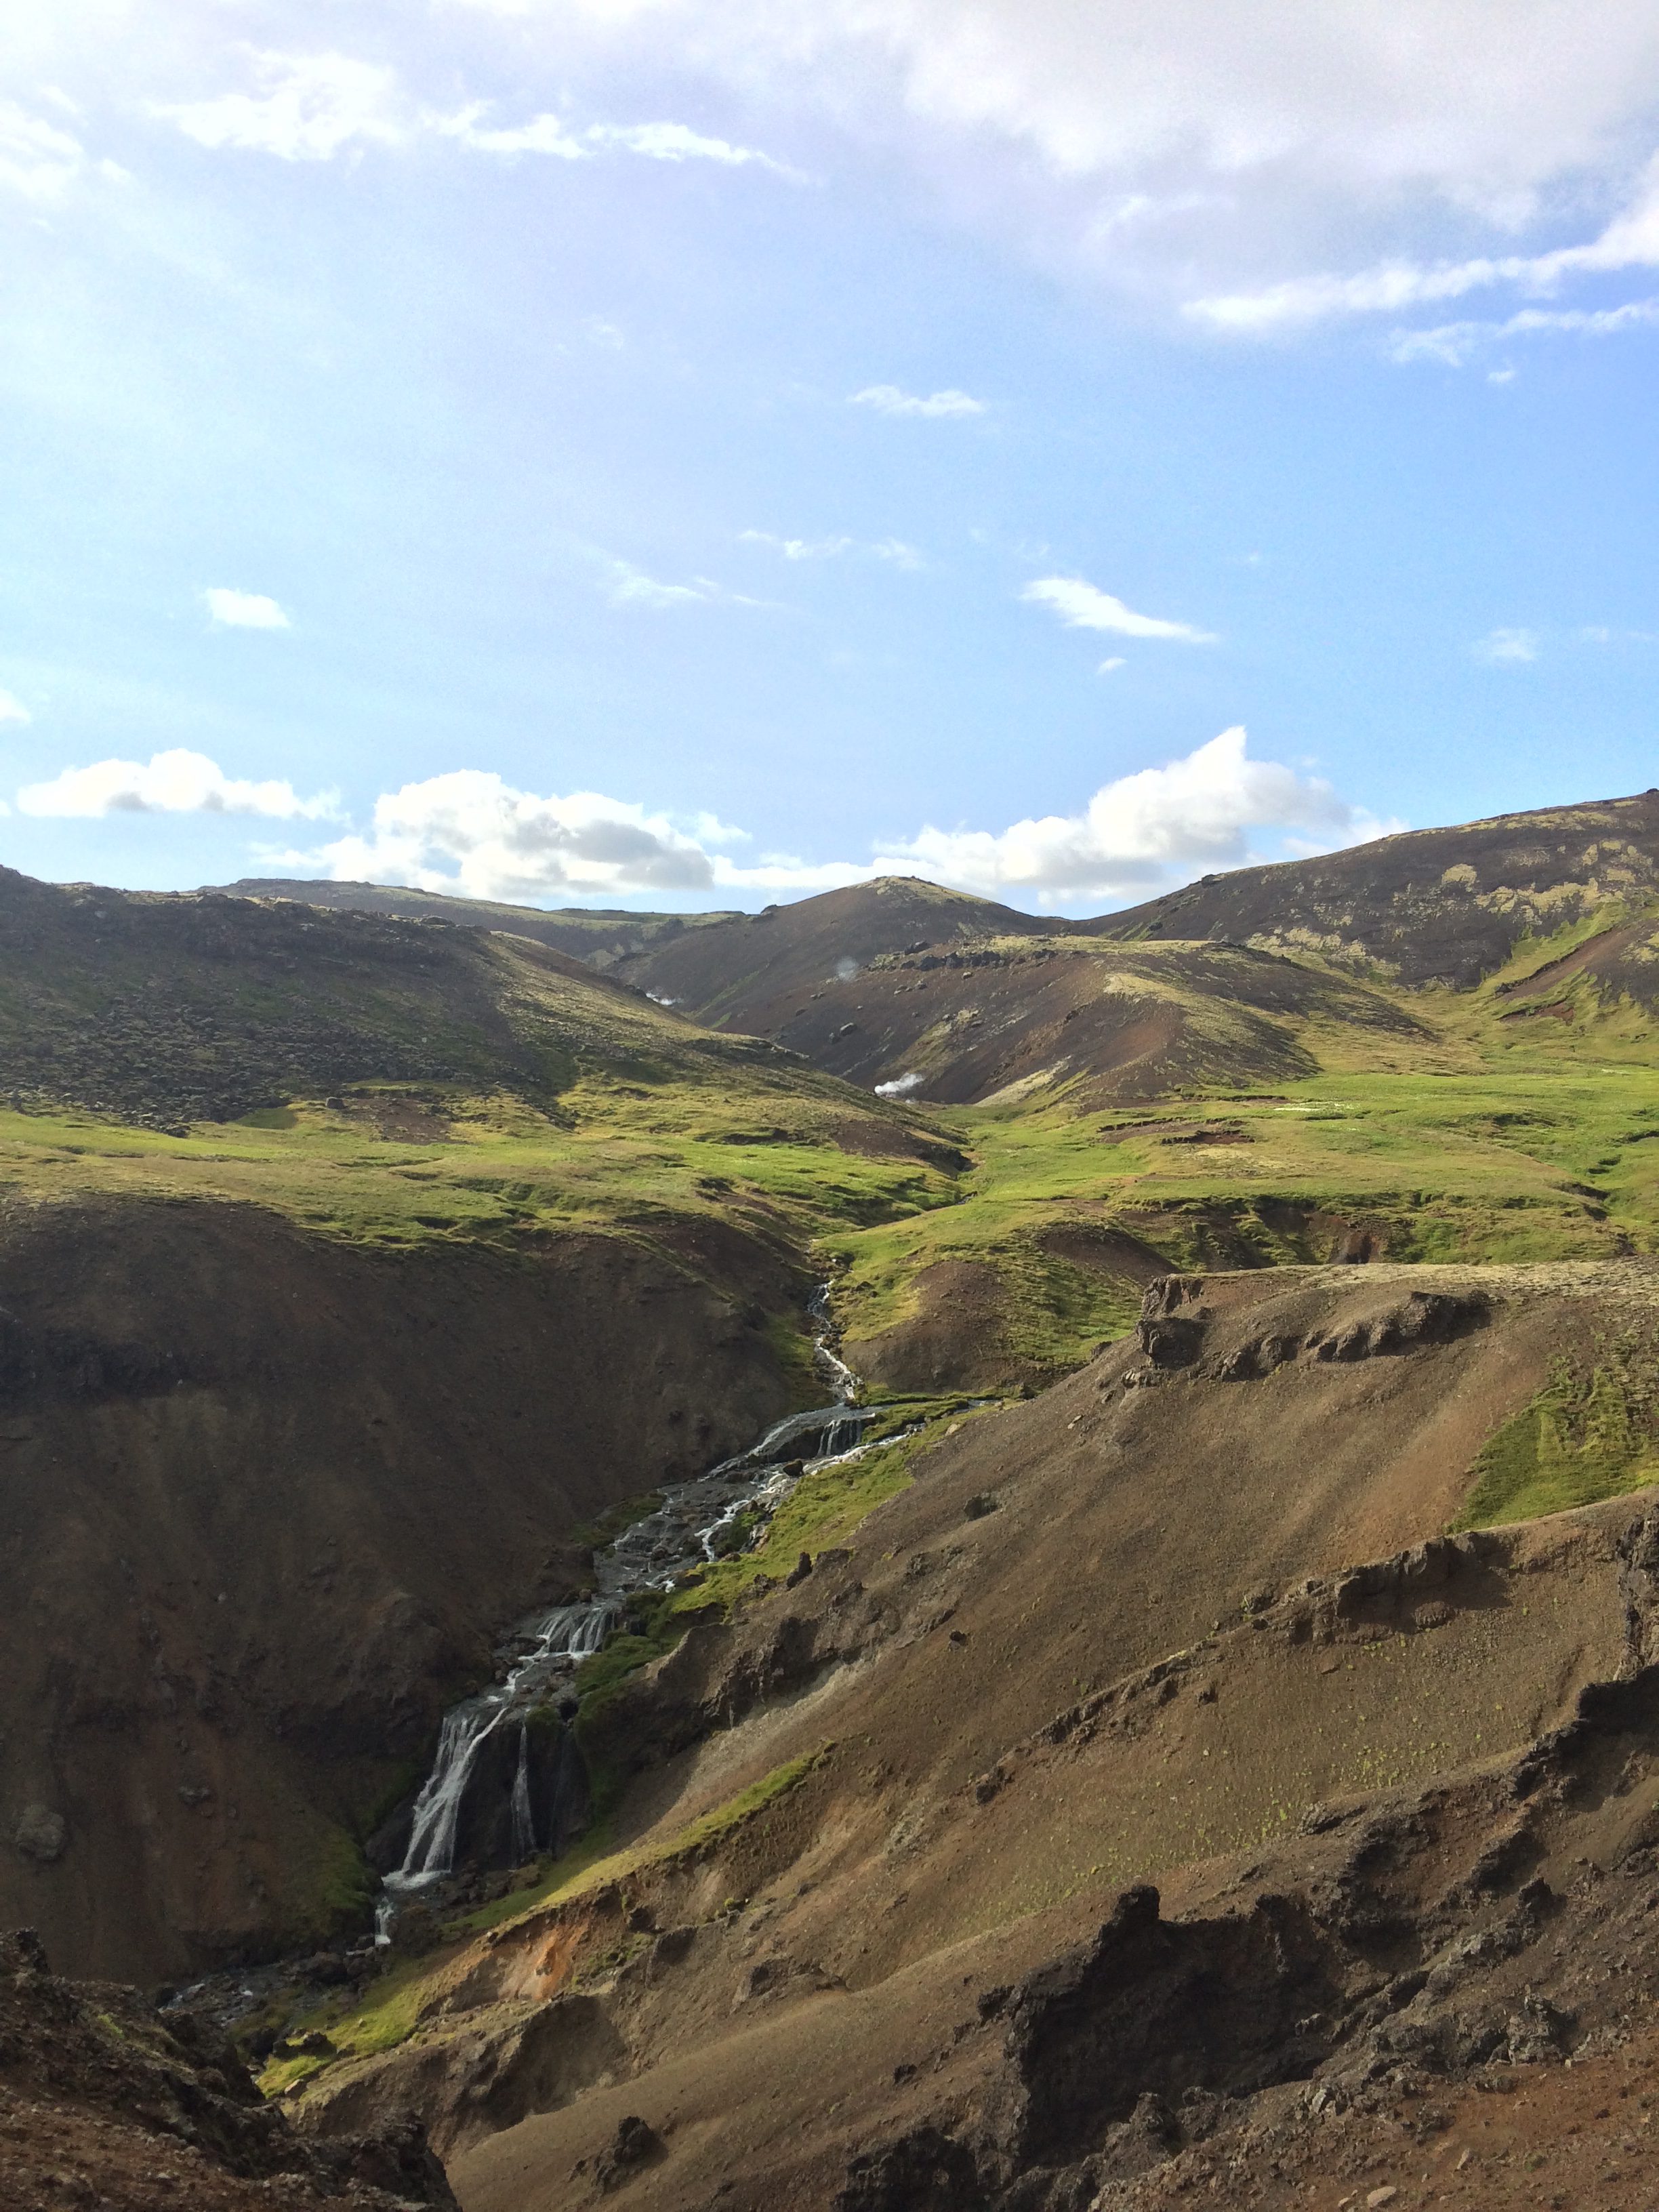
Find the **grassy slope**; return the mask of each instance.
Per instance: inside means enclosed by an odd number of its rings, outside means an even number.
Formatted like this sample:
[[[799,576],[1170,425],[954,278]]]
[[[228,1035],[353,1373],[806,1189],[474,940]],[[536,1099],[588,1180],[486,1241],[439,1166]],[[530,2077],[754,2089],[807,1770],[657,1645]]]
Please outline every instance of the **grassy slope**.
[[[1219,1090],[1104,1112],[1051,1091],[1013,1106],[933,1110],[921,1125],[954,1138],[972,1164],[958,1176],[938,1146],[927,1158],[879,1156],[867,1142],[903,1144],[915,1121],[796,1063],[750,1059],[629,999],[596,1003],[561,976],[534,977],[569,1035],[580,996],[586,1067],[544,1110],[508,1093],[458,1084],[356,1085],[337,1109],[313,1097],[174,1138],[75,1112],[0,1112],[0,1186],[33,1199],[98,1192],[222,1199],[269,1206],[319,1233],[368,1241],[480,1240],[505,1243],[572,1229],[641,1235],[700,1219],[738,1219],[802,1248],[813,1243],[839,1272],[838,1310],[854,1343],[905,1317],[917,1275],[946,1259],[988,1261],[1006,1285],[1017,1344],[1037,1369],[1062,1371],[1130,1324],[1139,1295],[1133,1280],[1047,1249],[1055,1229],[1122,1227],[1176,1265],[1264,1263],[1326,1256],[1333,1223],[1363,1222],[1396,1258],[1521,1260],[1589,1256],[1659,1247],[1659,1091],[1651,1018],[1627,1002],[1604,1005],[1582,977],[1572,986],[1573,1019],[1513,1019],[1511,986],[1585,939],[1585,927],[1528,945],[1478,994],[1400,994],[1435,1036],[1410,1049],[1377,1031],[1315,1022],[1299,1032],[1322,1072],[1262,1097]],[[1170,1141],[1203,1128],[1224,1141]]]
[[[1218,1088],[1133,1109],[1086,1110],[1073,1092],[1001,1108],[937,1111],[975,1161],[954,1206],[827,1239],[842,1270],[840,1307],[853,1337],[869,1337],[905,1318],[917,1275],[944,1260],[990,1260],[1010,1287],[1023,1346],[1041,1363],[1063,1369],[1128,1325],[1139,1294],[1127,1277],[1085,1272],[1042,1249],[1042,1232],[1070,1224],[1123,1227],[1180,1265],[1264,1264],[1328,1256],[1330,1234],[1317,1217],[1375,1229],[1395,1259],[1533,1261],[1659,1249],[1659,1042],[1650,1014],[1625,1000],[1607,1003],[1583,977],[1551,996],[1573,1007],[1573,1020],[1514,1019],[1512,986],[1599,931],[1586,922],[1553,939],[1523,943],[1511,963],[1474,994],[1397,994],[1434,1036],[1409,1053],[1376,1032],[1312,1023],[1300,1033],[1322,1072],[1262,1097]],[[1223,1142],[1177,1142],[1187,1128],[1216,1130]]]

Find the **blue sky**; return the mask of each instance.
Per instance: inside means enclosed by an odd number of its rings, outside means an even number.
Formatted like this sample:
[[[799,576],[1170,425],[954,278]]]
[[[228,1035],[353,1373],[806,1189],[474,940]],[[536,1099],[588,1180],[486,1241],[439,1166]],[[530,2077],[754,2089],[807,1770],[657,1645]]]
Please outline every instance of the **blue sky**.
[[[1223,11],[1192,0],[550,0],[422,6],[174,0],[165,24],[121,0],[69,0],[0,27],[0,860],[40,875],[167,888],[260,873],[362,875],[545,903],[751,907],[896,868],[1060,912],[1120,905],[1199,872],[1436,822],[1641,788],[1659,779],[1654,372],[1659,304],[1659,20],[1635,5],[1281,0]]]

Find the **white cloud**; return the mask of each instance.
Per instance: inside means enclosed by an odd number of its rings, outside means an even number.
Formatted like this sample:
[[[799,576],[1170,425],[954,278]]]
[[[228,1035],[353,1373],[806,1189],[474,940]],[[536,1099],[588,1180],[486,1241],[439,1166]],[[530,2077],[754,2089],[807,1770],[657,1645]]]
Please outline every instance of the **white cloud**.
[[[835,557],[848,550],[855,542],[847,536],[837,536],[815,540],[782,538],[771,532],[747,528],[739,533],[739,542],[763,545],[777,552],[786,560],[798,562]]]
[[[716,865],[706,848],[738,834],[703,817],[702,841],[678,828],[665,815],[591,793],[543,797],[515,789],[494,773],[460,771],[409,785],[377,800],[369,836],[343,837],[317,856],[335,879],[392,882],[506,900],[618,894],[630,890],[703,891],[714,885]]]
[[[1507,283],[1534,293],[1548,293],[1570,276],[1659,266],[1659,155],[1654,156],[1625,207],[1588,243],[1530,255],[1488,255],[1425,264],[1400,258],[1348,276],[1322,274],[1291,279],[1261,289],[1203,298],[1189,302],[1187,313],[1220,329],[1249,336],[1336,316],[1392,312]]]
[[[1522,664],[1534,662],[1539,657],[1540,640],[1536,631],[1523,628],[1498,628],[1474,644],[1473,650],[1477,658],[1491,665]]]
[[[27,708],[9,691],[0,690],[0,725],[13,724],[26,726],[30,724],[33,718]]]
[[[732,167],[756,165],[795,180],[800,173],[762,151],[701,133],[676,123],[655,123],[638,125],[593,125],[585,135],[597,147],[616,146],[646,158],[673,162],[700,159]]]
[[[27,111],[11,100],[0,100],[0,184],[39,204],[59,199],[82,168],[85,155],[80,142],[68,132]]]
[[[907,392],[891,383],[866,386],[850,396],[848,404],[865,405],[890,416],[935,418],[957,418],[981,415],[987,411],[987,404],[952,387],[924,397]]]
[[[1045,906],[1121,898],[1249,860],[1248,833],[1272,829],[1299,852],[1324,851],[1394,829],[1341,799],[1327,781],[1281,763],[1249,759],[1243,729],[1231,728],[1186,757],[1104,784],[1079,815],[1024,819],[1000,832],[924,828],[916,836],[878,841],[871,859],[812,861],[779,853],[742,864],[720,848],[750,842],[743,831],[706,814],[678,817],[592,792],[541,796],[511,787],[498,775],[467,770],[434,777],[380,797],[368,833],[345,836],[312,853],[286,855],[288,865],[319,867],[335,878],[396,882],[483,897],[529,901],[669,893],[809,893],[902,872],[998,896],[1027,896]]]
[[[213,622],[219,626],[261,629],[286,629],[291,626],[289,616],[274,599],[263,594],[252,593],[228,587],[209,587],[203,595]]]
[[[692,585],[670,584],[658,580],[630,562],[617,558],[607,564],[610,580],[608,594],[612,605],[665,608],[683,604],[706,603],[720,596],[718,587],[703,579]]]
[[[920,1090],[925,1079],[921,1073],[915,1072],[907,1072],[896,1079],[874,1086],[875,1096],[890,1098],[906,1097]]]
[[[1494,232],[1494,258],[1515,253],[1516,235],[1532,224],[1595,229],[1595,210],[1619,204],[1659,111],[1659,17],[1644,0],[1395,0],[1386,8],[1327,0],[1274,0],[1269,8],[1218,7],[1210,0],[473,0],[473,5],[526,19],[513,33],[565,66],[580,43],[624,65],[685,70],[796,110],[810,101],[860,142],[894,146],[930,179],[951,212],[971,206],[1001,239],[1017,228],[1036,258],[1079,263],[1133,287],[1182,300],[1257,299],[1308,270],[1374,270],[1393,258],[1423,271],[1469,255],[1471,233]],[[1276,312],[1297,318],[1306,304],[1281,298]]]
[[[1616,308],[1594,311],[1524,309],[1501,321],[1462,321],[1425,330],[1396,331],[1390,349],[1393,358],[1402,364],[1429,358],[1452,367],[1462,367],[1480,347],[1508,339],[1539,334],[1560,334],[1596,337],[1613,335],[1637,325],[1659,323],[1659,297],[1629,301]],[[1488,372],[1489,382],[1511,381],[1516,371],[1507,368]]]
[[[487,112],[487,103],[474,103],[450,117],[436,116],[430,118],[432,128],[473,149],[505,156],[534,153],[568,161],[590,159],[592,149],[551,113],[540,113],[524,125],[510,128],[479,128],[478,118]]]
[[[329,160],[343,149],[357,143],[400,144],[410,135],[394,71],[333,52],[302,57],[255,51],[252,56],[259,93],[231,93],[207,101],[159,106],[154,111],[205,148],[260,151],[290,161]]]
[[[791,562],[836,558],[852,550],[908,571],[920,570],[925,564],[919,549],[894,537],[864,544],[847,535],[836,535],[817,539],[787,538],[772,532],[750,529],[739,532],[739,542],[765,546]]]
[[[1053,576],[1034,580],[1020,594],[1024,602],[1048,606],[1066,627],[1107,632],[1133,637],[1206,644],[1218,641],[1213,635],[1187,623],[1146,616],[1131,610],[1120,599],[1081,579]]]
[[[1042,903],[1121,896],[1249,860],[1245,833],[1266,827],[1299,832],[1302,850],[1327,850],[1380,834],[1389,827],[1342,800],[1325,780],[1301,775],[1285,764],[1249,759],[1244,729],[1235,726],[1176,762],[1118,779],[1099,788],[1081,814],[1024,820],[999,833],[926,829],[913,840],[882,847],[884,858],[902,859],[923,873],[959,888],[993,896],[1033,895]]]
[[[502,128],[481,125],[489,104],[476,101],[452,116],[428,115],[429,126],[473,150],[504,156],[538,154],[571,161],[586,160],[613,149],[658,161],[705,161],[728,167],[756,166],[798,181],[800,173],[759,149],[699,132],[683,124],[665,122],[627,125],[597,124],[576,131],[551,112],[542,112],[521,125]]]
[[[1124,658],[1121,656],[1111,656],[1102,660],[1097,665],[1097,673],[1104,675],[1115,672],[1126,665]]]
[[[84,768],[66,769],[52,781],[26,787],[17,793],[18,810],[27,816],[52,818],[88,818],[118,812],[186,812],[252,814],[279,818],[325,819],[338,814],[337,797],[331,793],[301,799],[287,781],[250,781],[227,777],[215,762],[204,755],[180,749],[156,753],[146,764],[112,757]]]

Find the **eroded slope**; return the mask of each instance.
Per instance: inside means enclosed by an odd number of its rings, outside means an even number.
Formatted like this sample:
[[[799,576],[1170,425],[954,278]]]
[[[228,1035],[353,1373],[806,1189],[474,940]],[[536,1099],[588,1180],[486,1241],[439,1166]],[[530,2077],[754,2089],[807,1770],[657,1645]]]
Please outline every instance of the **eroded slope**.
[[[611,1859],[576,1875],[483,1942],[441,1960],[409,2008],[422,2025],[394,2057],[327,2064],[308,2091],[311,2124],[355,2124],[413,2088],[430,2106],[468,2212],[590,2202],[632,2141],[631,2203],[746,2205],[1056,2204],[1018,2178],[1109,2154],[1128,2176],[1213,2133],[1224,2112],[1132,2127],[1141,2095],[1243,2095],[1325,2069],[1340,2076],[1423,1984],[1375,2006],[1384,1983],[1507,1913],[1531,1870],[1571,1856],[1565,1828],[1520,1846],[1508,1775],[1602,1682],[1648,1678],[1650,1602],[1641,1499],[1449,1540],[1493,1431],[1526,1418],[1563,1359],[1595,1374],[1613,1345],[1653,1344],[1659,1311],[1652,1269],[1637,1262],[1601,1267],[1322,1270],[1175,1284],[1153,1297],[1140,1336],[1029,1405],[966,1419],[851,1539],[689,1638],[607,1714],[611,1755],[641,1762]],[[1283,2011],[1204,2042],[1110,2033],[1087,2065],[1065,2058],[1095,2015],[1063,1990],[1100,1972],[1079,1952],[1127,1887],[1160,1885],[1176,1933],[1135,1906],[1103,1954],[1133,1980],[1186,1946],[1199,1975],[1252,1989],[1288,1958]],[[1635,1419],[1615,1481],[1639,1484],[1659,1463],[1651,1428]],[[1498,1871],[1435,1922],[1425,1905],[1479,1863]],[[1633,1742],[1651,1725],[1639,1698],[1617,1719]]]

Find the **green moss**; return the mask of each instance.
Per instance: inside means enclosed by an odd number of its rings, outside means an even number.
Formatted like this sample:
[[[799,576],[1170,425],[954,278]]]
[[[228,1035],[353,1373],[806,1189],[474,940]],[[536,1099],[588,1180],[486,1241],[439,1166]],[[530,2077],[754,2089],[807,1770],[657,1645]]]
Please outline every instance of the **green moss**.
[[[296,1947],[323,1942],[339,1933],[361,1929],[370,1923],[380,1885],[358,1840],[342,1827],[330,1825],[320,1832],[295,1882],[284,1937]]]
[[[1468,1501],[1454,1526],[1463,1529],[1523,1520],[1596,1502],[1659,1480],[1659,1401],[1656,1398],[1650,1350],[1644,1360],[1633,1343],[1625,1340],[1585,1375],[1565,1358],[1556,1361],[1547,1383],[1527,1407],[1498,1429],[1476,1457]]]

